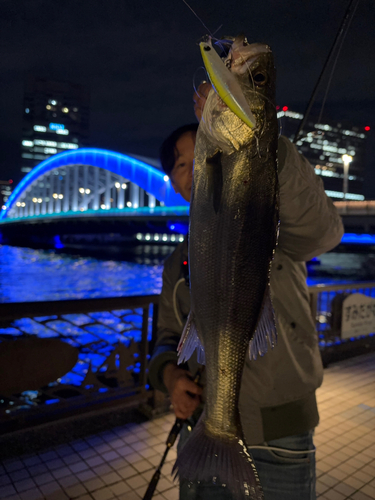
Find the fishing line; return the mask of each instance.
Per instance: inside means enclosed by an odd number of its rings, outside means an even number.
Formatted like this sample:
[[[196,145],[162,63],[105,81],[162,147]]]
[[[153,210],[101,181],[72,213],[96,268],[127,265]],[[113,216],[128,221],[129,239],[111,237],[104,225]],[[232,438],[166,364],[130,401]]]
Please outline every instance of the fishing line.
[[[347,24],[349,18],[351,21],[351,11],[353,3],[356,2],[354,9],[355,11],[360,0],[350,0],[349,4],[344,15],[344,17],[337,33],[335,39],[325,62],[318,79],[316,83],[306,108],[301,121],[296,132],[293,142],[294,144],[297,142],[309,115],[317,93],[320,84],[322,80],[324,74],[329,64],[337,46],[340,40],[343,35],[347,30],[346,24]]]
[[[358,0],[353,10],[353,12],[348,22],[346,31],[342,35],[340,44],[337,50],[337,52],[332,68],[327,85],[320,112],[319,116],[318,121],[317,123],[321,123],[324,108],[330,87],[334,73],[344,41],[346,37],[351,23],[358,6],[359,2],[359,0]]]
[[[184,326],[183,325],[183,323],[181,320],[180,314],[177,308],[177,290],[179,285],[183,282],[185,282],[185,278],[180,278],[175,285],[173,292],[173,308],[175,315],[180,327]]]
[[[214,38],[213,35],[209,29],[204,23],[203,21],[196,13],[188,3],[186,0],[182,0],[183,2],[191,11],[201,23],[208,32],[212,38]]]

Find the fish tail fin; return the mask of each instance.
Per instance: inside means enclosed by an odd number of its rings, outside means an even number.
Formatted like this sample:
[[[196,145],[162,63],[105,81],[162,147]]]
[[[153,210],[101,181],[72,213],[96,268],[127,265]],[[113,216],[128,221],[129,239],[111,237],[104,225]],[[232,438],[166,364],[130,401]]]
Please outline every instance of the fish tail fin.
[[[178,353],[179,357],[178,364],[180,364],[188,360],[196,349],[197,352],[197,361],[201,364],[205,364],[205,353],[204,348],[198,334],[198,331],[195,324],[194,317],[192,312],[190,312],[181,337],[178,347]]]
[[[258,355],[263,356],[268,350],[268,342],[273,349],[277,342],[277,333],[275,321],[275,317],[270,294],[270,288],[268,284],[263,303],[262,310],[255,333],[249,344],[249,355],[251,360],[257,360]]]
[[[203,413],[192,434],[179,454],[172,472],[180,479],[193,482],[202,481],[224,486],[231,492],[234,500],[242,500],[247,497],[256,500],[263,500],[264,498],[258,475],[253,461],[243,441],[238,438],[224,441],[211,436],[207,433],[204,422]]]

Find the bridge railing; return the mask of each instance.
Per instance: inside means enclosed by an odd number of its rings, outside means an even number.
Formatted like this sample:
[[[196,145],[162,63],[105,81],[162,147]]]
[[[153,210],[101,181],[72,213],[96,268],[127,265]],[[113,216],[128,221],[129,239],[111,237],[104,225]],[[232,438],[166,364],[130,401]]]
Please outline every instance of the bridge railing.
[[[4,375],[0,381],[0,422],[1,434],[53,420],[113,406],[133,408],[149,401],[154,395],[147,383],[147,365],[155,329],[159,295],[110,298],[0,304],[0,357],[3,361],[1,370]],[[42,387],[29,387],[30,380],[44,380]],[[69,352],[66,374],[62,360],[68,348]],[[57,380],[47,378],[62,369]],[[38,338],[37,352],[33,355],[33,345]]]

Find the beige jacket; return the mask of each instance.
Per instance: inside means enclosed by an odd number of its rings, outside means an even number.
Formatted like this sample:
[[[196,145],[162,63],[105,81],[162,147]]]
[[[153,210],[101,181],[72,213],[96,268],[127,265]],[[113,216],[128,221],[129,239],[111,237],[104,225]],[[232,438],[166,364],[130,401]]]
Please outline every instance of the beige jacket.
[[[343,233],[342,222],[331,200],[326,196],[322,180],[316,176],[313,168],[288,139],[282,136],[279,140],[280,230],[278,245],[273,262],[271,276],[271,294],[277,322],[278,345],[257,361],[247,360],[244,367],[240,398],[240,414],[247,444],[258,444],[262,442],[308,431],[316,426],[319,420],[314,390],[322,384],[323,371],[315,326],[310,313],[308,288],[306,284],[306,261],[335,247],[341,240]],[[165,262],[163,277],[163,287],[160,300],[157,341],[149,368],[150,381],[154,387],[165,391],[161,376],[166,363],[177,360],[176,349],[190,306],[189,290],[182,278],[182,263],[187,257],[187,242],[182,242]],[[189,369],[193,374],[198,368],[193,358],[189,363]],[[172,300],[175,293],[175,308]]]

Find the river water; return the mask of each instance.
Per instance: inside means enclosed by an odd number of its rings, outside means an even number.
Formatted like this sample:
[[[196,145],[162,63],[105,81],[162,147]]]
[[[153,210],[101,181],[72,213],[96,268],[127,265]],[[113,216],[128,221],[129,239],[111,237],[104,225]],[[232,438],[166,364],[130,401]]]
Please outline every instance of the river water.
[[[67,255],[51,251],[14,247],[3,245],[0,249],[0,303],[89,298],[99,298],[132,295],[160,294],[162,282],[163,257],[151,260],[145,259],[150,264],[116,260],[104,260],[76,255]],[[375,280],[375,254],[357,253],[328,253],[319,257],[318,261],[308,265],[309,277],[307,284],[351,282],[369,280]]]

